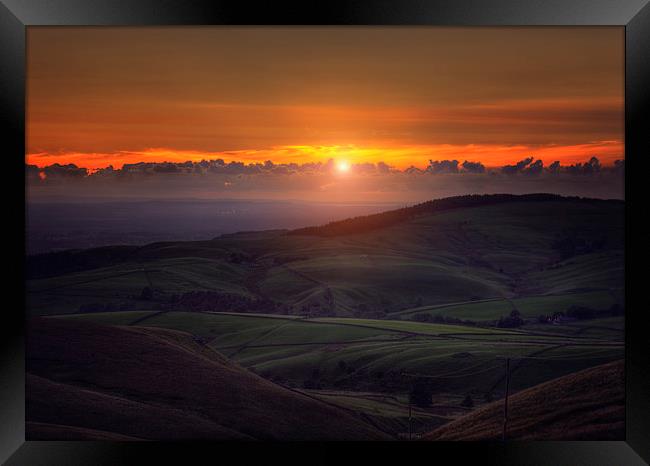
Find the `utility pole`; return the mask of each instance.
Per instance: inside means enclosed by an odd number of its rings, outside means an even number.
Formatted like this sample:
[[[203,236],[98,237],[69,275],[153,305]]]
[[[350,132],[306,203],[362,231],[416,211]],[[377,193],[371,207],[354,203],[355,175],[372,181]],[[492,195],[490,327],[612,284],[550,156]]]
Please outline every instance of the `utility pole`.
[[[409,441],[413,440],[412,439],[412,404],[409,396],[409,416],[408,414],[409,422]]]
[[[506,439],[507,428],[508,412],[508,405],[509,383],[509,358],[506,358],[505,375],[506,387],[505,387],[504,410],[503,430],[502,439],[504,442]]]

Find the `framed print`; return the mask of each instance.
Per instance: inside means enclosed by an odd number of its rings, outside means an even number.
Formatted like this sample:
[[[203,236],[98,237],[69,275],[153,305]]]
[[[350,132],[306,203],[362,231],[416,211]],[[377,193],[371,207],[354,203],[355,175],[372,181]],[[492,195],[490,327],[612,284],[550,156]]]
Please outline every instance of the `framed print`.
[[[235,454],[243,462],[272,457],[302,461],[335,461],[352,451],[400,461],[414,454],[480,464],[643,465],[649,460],[647,324],[634,296],[632,265],[642,260],[630,199],[640,206],[647,164],[648,71],[650,10],[646,0],[545,2],[489,1],[332,2],[302,5],[193,1],[3,1],[0,8],[4,145],[8,185],[7,293],[21,297],[6,306],[2,358],[0,459],[8,464],[132,464],[165,460],[189,462]]]

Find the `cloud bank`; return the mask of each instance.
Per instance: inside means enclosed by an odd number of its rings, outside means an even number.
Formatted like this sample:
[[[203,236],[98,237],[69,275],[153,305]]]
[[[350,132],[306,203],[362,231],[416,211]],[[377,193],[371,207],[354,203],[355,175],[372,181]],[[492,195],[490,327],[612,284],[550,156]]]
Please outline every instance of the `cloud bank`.
[[[462,194],[507,192],[511,193],[542,192],[603,198],[623,198],[625,161],[619,159],[611,166],[603,166],[595,156],[585,161],[567,165],[554,161],[547,166],[541,159],[528,157],[514,163],[492,168],[485,167],[481,162],[466,160],[431,160],[425,168],[411,166],[402,170],[383,162],[350,164],[349,169],[343,173],[332,158],[325,162],[291,163],[226,161],[221,159],[179,162],[143,162],[126,164],[118,169],[110,166],[92,171],[74,164],[54,164],[43,167],[26,164],[28,194],[32,200],[42,200],[47,197],[66,197],[83,199],[100,198],[254,198],[353,201],[387,201],[412,202],[431,198]]]

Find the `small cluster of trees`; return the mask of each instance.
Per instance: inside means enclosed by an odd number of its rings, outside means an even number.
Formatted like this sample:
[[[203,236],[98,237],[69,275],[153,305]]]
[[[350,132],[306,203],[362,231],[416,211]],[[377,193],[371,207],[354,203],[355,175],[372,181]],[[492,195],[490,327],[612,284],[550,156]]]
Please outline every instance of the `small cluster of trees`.
[[[323,305],[319,302],[310,302],[312,303],[305,304],[300,307],[300,315],[311,317],[332,317],[336,316],[336,311],[331,306]]]
[[[433,383],[428,379],[421,377],[414,380],[409,393],[409,401],[416,406],[422,408],[431,407],[434,390]],[[473,408],[475,404],[471,394],[467,394],[460,403],[460,406],[466,408]]]
[[[109,312],[120,311],[130,311],[136,308],[135,304],[128,302],[118,302],[120,303],[109,302],[105,303],[96,302],[92,303],[86,303],[79,306],[79,313]]]
[[[476,326],[477,324],[475,321],[456,318],[451,316],[444,316],[439,314],[433,315],[426,313],[416,313],[411,316],[411,320],[419,322],[439,323],[448,324],[452,324],[470,326]]]
[[[516,328],[522,326],[525,322],[518,310],[514,309],[508,316],[502,316],[496,323],[496,327],[503,328]]]
[[[624,308],[618,304],[614,304],[606,309],[596,309],[585,306],[577,305],[572,305],[564,312],[559,311],[554,313],[551,315],[541,315],[537,318],[539,323],[551,323],[560,321],[565,318],[580,320],[585,320],[603,317],[616,316],[624,315]]]

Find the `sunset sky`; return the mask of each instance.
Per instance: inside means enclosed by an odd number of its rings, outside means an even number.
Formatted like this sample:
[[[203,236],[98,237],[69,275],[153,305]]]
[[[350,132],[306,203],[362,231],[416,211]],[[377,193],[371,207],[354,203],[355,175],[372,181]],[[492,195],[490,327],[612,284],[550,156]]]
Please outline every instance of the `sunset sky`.
[[[623,157],[624,28],[602,27],[560,28],[318,27],[145,27],[139,28],[29,27],[27,77],[27,162],[40,166],[71,163],[91,169],[144,161],[182,161],[220,158],[248,162],[301,163],[334,159],[354,163],[383,161],[398,168],[426,166],[429,160],[452,159],[478,161],[488,166],[500,166],[531,156],[550,164],[557,159],[563,164],[582,162],[596,155],[605,166]]]

